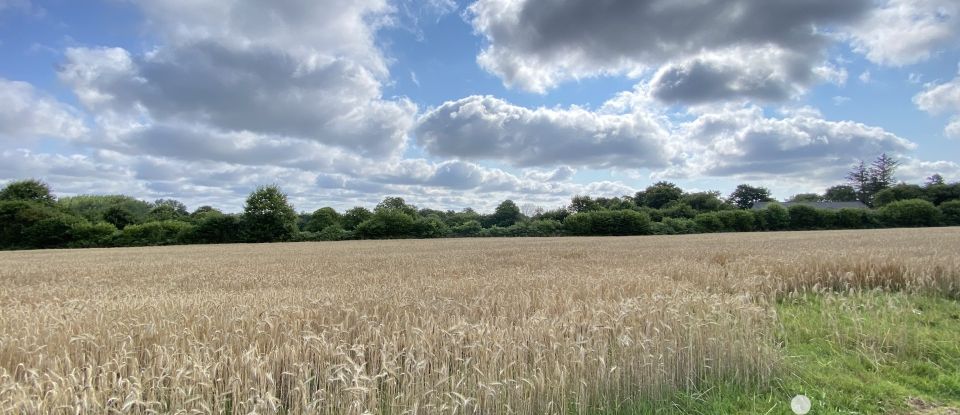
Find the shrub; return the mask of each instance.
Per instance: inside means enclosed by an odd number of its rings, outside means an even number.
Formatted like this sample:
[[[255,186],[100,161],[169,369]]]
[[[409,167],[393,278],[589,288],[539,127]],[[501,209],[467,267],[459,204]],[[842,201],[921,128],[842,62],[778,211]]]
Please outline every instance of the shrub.
[[[563,226],[566,231],[575,235],[641,235],[650,233],[650,219],[646,214],[632,210],[624,210],[614,211],[607,210],[579,213],[567,217],[564,221]]]
[[[109,223],[103,222],[92,224],[86,221],[82,221],[74,224],[71,231],[73,238],[68,247],[77,248],[89,248],[109,245],[112,239],[118,231],[116,227]]]
[[[380,209],[371,217],[357,226],[356,231],[358,236],[365,239],[392,238],[411,237],[415,221],[410,215],[399,209],[385,208],[387,209]]]
[[[23,237],[23,243],[27,246],[35,248],[58,248],[68,246],[74,239],[73,230],[75,225],[85,222],[84,220],[76,217],[64,214],[61,214],[38,221],[24,230]]]
[[[822,217],[816,208],[805,205],[793,205],[788,208],[790,224],[790,229],[799,230],[810,230],[822,228]]]
[[[22,200],[5,200],[0,202],[0,248],[28,248],[32,247],[27,240],[27,231],[33,226],[45,220],[63,215],[63,214],[51,206],[37,202]]]
[[[943,216],[943,220],[944,224],[951,226],[956,226],[960,225],[960,200],[955,200],[942,203],[939,207],[941,211]]]
[[[191,232],[188,239],[190,243],[226,243],[239,242],[241,239],[241,221],[237,216],[218,214],[213,212],[204,214],[194,227]]]
[[[449,228],[440,218],[433,216],[429,217],[419,218],[414,221],[412,228],[412,235],[418,238],[438,238],[446,236],[449,232]]]
[[[651,222],[651,228],[650,233],[653,235],[672,235],[676,234],[673,228],[666,224],[662,222]]]
[[[697,215],[698,211],[685,203],[674,201],[659,210],[664,218],[687,218],[692,219]]]
[[[842,229],[861,229],[869,226],[869,219],[868,217],[869,211],[865,209],[860,209],[844,208],[836,212],[836,227]]]
[[[884,225],[894,227],[915,227],[936,226],[940,224],[941,220],[941,211],[929,201],[918,199],[912,199],[893,202],[886,205],[879,210],[880,219]]]
[[[483,229],[479,221],[474,220],[470,220],[460,225],[451,228],[451,234],[455,236],[461,237],[465,237],[476,236],[480,234]]]
[[[694,219],[698,232],[710,233],[727,231],[724,221],[719,216],[719,212],[709,212],[698,214]]]
[[[762,210],[764,219],[763,222],[765,229],[775,231],[788,229],[790,226],[790,215],[788,210],[779,204],[771,204]]]
[[[754,215],[751,211],[743,210],[727,210],[716,212],[717,217],[724,223],[724,229],[739,232],[747,232],[755,230],[756,224]]]
[[[118,236],[115,243],[124,246],[146,246],[169,245],[188,242],[189,237],[193,230],[193,226],[186,222],[170,220],[172,221],[149,222],[142,224],[130,225],[123,229]]]
[[[679,218],[663,218],[662,224],[669,227],[672,231],[673,234],[691,234],[697,232],[697,227],[696,223],[693,219]]]

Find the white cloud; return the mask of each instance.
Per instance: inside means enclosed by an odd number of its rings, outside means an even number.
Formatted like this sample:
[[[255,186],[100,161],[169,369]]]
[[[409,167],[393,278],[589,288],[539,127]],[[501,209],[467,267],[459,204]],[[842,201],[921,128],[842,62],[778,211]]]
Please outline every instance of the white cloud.
[[[563,164],[601,168],[618,167],[635,169],[664,167],[669,163],[668,136],[654,116],[640,112],[629,114],[600,114],[577,107],[562,109],[537,108],[530,109],[514,105],[490,96],[471,96],[460,100],[447,102],[423,116],[416,130],[419,144],[433,155],[478,160],[498,160],[520,167],[549,166]]]
[[[29,83],[7,80],[0,77],[0,100],[3,104],[0,108],[0,138],[10,142],[18,142],[41,137],[48,137],[72,139],[80,137],[87,133],[88,129],[85,124],[80,113],[74,108],[38,91]]]
[[[851,28],[848,35],[856,51],[864,54],[869,60],[880,64],[898,66],[908,65],[925,60],[942,48],[954,48],[960,40],[960,3],[955,0],[885,0],[863,20]]]
[[[948,82],[940,84],[927,84],[925,90],[915,96],[913,100],[919,109],[932,114],[952,114],[953,116],[945,129],[945,136],[952,138],[960,138],[960,76],[959,76]]]

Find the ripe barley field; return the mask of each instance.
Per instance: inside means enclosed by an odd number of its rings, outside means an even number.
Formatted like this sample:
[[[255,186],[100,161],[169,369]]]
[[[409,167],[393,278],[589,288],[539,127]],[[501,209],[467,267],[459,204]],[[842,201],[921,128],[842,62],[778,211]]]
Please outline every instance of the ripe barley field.
[[[888,308],[914,297],[933,298],[949,317],[960,294],[960,228],[597,238],[454,239],[0,252],[0,413],[198,413],[463,414],[629,413],[654,408],[684,410],[674,402],[679,395],[695,401],[715,390],[749,392],[749,408],[787,409],[776,401],[797,372],[791,335],[819,339],[821,334],[789,327],[784,320],[792,317],[856,345],[893,356],[915,342],[892,332],[877,345],[861,338],[870,333],[829,325],[872,307],[837,305],[856,295],[886,311],[890,321],[904,317]],[[816,297],[817,313],[797,305]]]

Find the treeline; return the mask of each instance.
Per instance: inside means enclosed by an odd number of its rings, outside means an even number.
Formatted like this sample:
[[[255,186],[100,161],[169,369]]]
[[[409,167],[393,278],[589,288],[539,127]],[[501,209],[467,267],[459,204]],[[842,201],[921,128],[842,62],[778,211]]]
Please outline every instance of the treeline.
[[[607,197],[574,196],[568,205],[553,210],[533,209],[525,215],[513,200],[502,201],[492,214],[481,214],[469,208],[459,211],[419,208],[398,197],[387,197],[372,210],[359,206],[341,213],[327,206],[310,213],[297,213],[278,186],[260,186],[249,195],[241,214],[228,214],[206,205],[191,211],[179,201],[164,198],[150,203],[125,196],[90,195],[56,198],[47,184],[36,180],[15,181],[0,190],[0,249],[133,246],[290,241],[328,241],[358,239],[591,235],[658,235],[724,232],[835,229],[960,225],[960,183],[947,184],[936,174],[923,185],[893,184],[872,180],[867,172],[868,188],[849,183],[832,187],[823,194],[800,194],[789,200],[802,203],[786,207],[773,203],[762,209],[752,209],[755,203],[772,201],[768,188],[741,185],[725,199],[717,192],[686,192],[670,182],[658,182],[631,196]],[[819,209],[806,203],[824,201],[861,201],[873,208]]]

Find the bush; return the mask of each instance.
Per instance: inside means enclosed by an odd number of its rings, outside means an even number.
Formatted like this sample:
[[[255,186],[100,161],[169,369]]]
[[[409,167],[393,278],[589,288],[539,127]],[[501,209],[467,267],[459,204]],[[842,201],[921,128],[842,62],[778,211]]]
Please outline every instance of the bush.
[[[941,211],[929,201],[918,199],[912,199],[893,202],[886,205],[879,210],[880,219],[884,225],[892,227],[917,227],[936,226],[940,224],[941,220]]]
[[[413,235],[418,238],[438,238],[443,237],[449,234],[449,228],[442,220],[434,216],[424,218],[419,218],[414,221],[412,229]]]
[[[755,230],[756,226],[754,215],[751,211],[743,210],[728,210],[716,212],[717,217],[723,222],[725,230],[730,230],[738,232],[749,232]]]
[[[817,209],[813,207],[805,205],[793,205],[788,208],[790,224],[790,229],[799,230],[808,230],[819,229],[823,226],[821,222],[822,218]]]
[[[480,234],[483,229],[479,221],[475,220],[471,220],[450,229],[453,236],[463,237],[467,237],[476,236]]]
[[[683,202],[672,202],[659,210],[664,218],[685,218],[692,219],[699,213],[695,209]]]
[[[760,212],[763,212],[763,221],[764,229],[775,231],[788,229],[790,226],[790,215],[788,210],[779,204],[770,204]]]
[[[842,229],[860,229],[868,227],[870,221],[868,216],[869,211],[865,209],[844,208],[839,210],[836,214],[836,227]]]
[[[63,215],[54,208],[42,203],[22,200],[6,200],[0,202],[0,248],[28,248],[32,247],[27,240],[27,230],[44,220]]]
[[[662,222],[651,222],[651,228],[650,233],[653,235],[672,235],[676,234],[674,229],[668,225]]]
[[[563,226],[566,231],[575,235],[641,235],[650,233],[650,219],[646,214],[632,210],[624,210],[614,211],[607,210],[579,213],[567,217],[564,221]]]
[[[239,242],[241,239],[241,221],[238,217],[230,215],[226,215],[210,212],[203,215],[193,228],[188,238],[189,242],[194,243],[208,244],[215,243],[228,243]]]
[[[692,234],[697,232],[697,227],[696,223],[693,219],[677,218],[663,218],[662,224],[669,227],[672,231],[673,234]]]
[[[723,232],[728,230],[723,220],[719,216],[719,212],[709,212],[698,214],[694,219],[697,230],[700,232],[706,233]]]
[[[77,225],[86,221],[76,217],[64,214],[60,214],[49,218],[43,219],[35,223],[24,230],[23,237],[23,243],[27,246],[35,248],[59,248],[68,246],[74,240],[73,229]]]
[[[387,209],[380,209],[371,217],[357,226],[356,231],[358,236],[365,239],[398,238],[411,237],[415,222],[411,216],[399,209],[385,208]]]
[[[122,230],[115,241],[116,244],[123,246],[148,246],[169,245],[187,242],[193,230],[193,226],[186,222],[170,220],[172,221],[149,222],[142,224],[130,225]]]
[[[72,248],[90,248],[95,247],[108,246],[118,231],[116,227],[109,223],[103,222],[92,224],[86,221],[82,221],[74,224],[71,231],[73,238],[69,245]]]
[[[942,203],[939,207],[941,211],[943,216],[943,221],[945,225],[952,226],[960,226],[960,200],[955,200]]]

